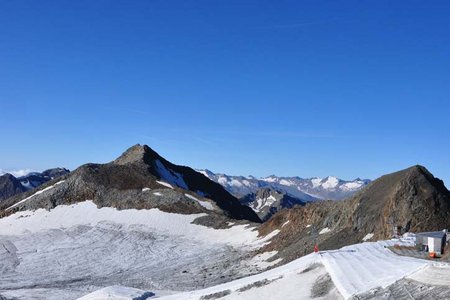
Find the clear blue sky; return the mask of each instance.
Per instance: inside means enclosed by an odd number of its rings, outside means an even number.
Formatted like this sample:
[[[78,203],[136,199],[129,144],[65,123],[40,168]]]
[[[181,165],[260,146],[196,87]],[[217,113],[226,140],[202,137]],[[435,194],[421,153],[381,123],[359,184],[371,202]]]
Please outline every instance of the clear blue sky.
[[[0,119],[3,126],[0,150],[0,169],[9,170],[28,168],[39,170],[56,166],[64,166],[72,169],[86,162],[106,162],[112,160],[128,147],[137,143],[148,144],[172,162],[232,174],[264,176],[271,174],[307,177],[333,175],[346,179],[358,177],[371,178],[416,164],[423,164],[450,185],[450,1],[248,1],[185,1],[158,0],[148,1],[88,0],[66,1],[0,0]]]

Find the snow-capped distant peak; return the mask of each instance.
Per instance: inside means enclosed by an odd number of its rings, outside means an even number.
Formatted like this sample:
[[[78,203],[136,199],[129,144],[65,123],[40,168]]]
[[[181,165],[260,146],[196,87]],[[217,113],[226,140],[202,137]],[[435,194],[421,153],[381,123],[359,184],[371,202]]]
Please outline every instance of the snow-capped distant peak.
[[[314,188],[318,187],[319,186],[320,186],[322,179],[317,177],[314,178],[313,179],[312,177],[311,182]]]
[[[278,182],[282,185],[288,186],[292,186],[296,184],[293,181],[285,179],[282,179]]]
[[[321,186],[326,189],[330,189],[335,188],[337,187],[339,183],[339,179],[335,177],[331,176],[329,176],[327,177],[321,181]]]
[[[354,182],[349,182],[342,185],[342,188],[349,190],[353,190],[361,188],[364,184],[364,182],[362,181],[352,181]]]
[[[215,176],[215,174],[209,170],[207,169],[196,169],[196,171],[202,174],[206,177],[211,179],[211,178]]]
[[[271,175],[269,176],[261,179],[264,181],[272,183],[272,182],[276,182],[280,179],[278,177],[274,175]]]

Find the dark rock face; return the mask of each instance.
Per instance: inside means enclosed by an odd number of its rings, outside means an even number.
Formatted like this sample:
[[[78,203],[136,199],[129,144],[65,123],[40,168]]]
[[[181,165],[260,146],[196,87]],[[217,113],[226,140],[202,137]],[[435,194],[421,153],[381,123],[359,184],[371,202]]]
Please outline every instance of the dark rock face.
[[[173,181],[178,182],[179,187],[193,191],[212,199],[220,208],[228,213],[231,218],[238,219],[244,219],[259,223],[260,221],[256,214],[249,208],[240,204],[238,200],[225,190],[220,184],[216,183],[189,167],[175,165],[161,157],[159,154],[146,145],[142,146],[136,144],[127,151],[113,163],[121,165],[129,163],[146,167],[149,172],[160,179],[172,178]],[[181,176],[183,180],[178,180]]]
[[[367,187],[365,191],[357,195],[352,200],[360,204],[355,212],[353,226],[355,230],[364,229],[370,229],[378,234],[377,238],[382,238],[389,237],[392,233],[392,225],[395,225],[400,231],[399,233],[410,231],[415,232],[441,230],[450,226],[450,193],[446,188],[441,180],[436,178],[423,166],[415,166],[408,169],[381,177],[375,182]]]
[[[311,252],[316,238],[320,249],[335,249],[343,246],[361,242],[367,234],[373,234],[373,240],[391,238],[393,234],[393,227],[398,228],[399,234],[407,231],[416,232],[441,230],[450,227],[450,193],[445,187],[442,181],[436,178],[422,166],[415,166],[401,171],[383,176],[374,181],[365,188],[350,198],[341,202],[325,201],[308,204],[303,207],[298,207],[282,211],[276,214],[259,228],[262,234],[270,232],[275,229],[280,229],[281,231],[266,248],[270,250],[276,249],[281,251],[280,255],[290,260]],[[327,227],[330,231],[326,230],[322,230]]]
[[[27,189],[21,185],[20,181],[16,179],[13,175],[12,175],[8,173],[1,176],[0,177],[0,202],[6,199],[15,195],[23,192]]]
[[[49,169],[44,171],[41,173],[42,175],[51,179],[57,178],[67,174],[71,172],[67,169],[63,168],[52,168],[54,169]]]
[[[64,168],[52,168],[54,169],[49,169],[42,172],[43,173],[33,172],[27,175],[17,178],[26,189],[27,190],[35,188],[50,180],[57,178],[69,173],[70,171]]]
[[[35,172],[17,178],[10,174],[6,174],[0,177],[0,201],[4,200],[8,198],[24,192],[35,188],[53,179],[64,175],[69,173],[70,171],[66,169],[62,168],[55,168],[46,170],[41,173]]]
[[[258,214],[262,221],[266,221],[274,214],[282,209],[287,208],[291,208],[297,205],[303,206],[306,203],[299,199],[291,196],[281,191],[270,188],[262,188],[253,193],[249,194],[239,200],[241,203],[250,207]]]
[[[211,181],[201,174],[188,167],[173,165],[147,146],[136,145],[130,148],[114,161],[106,164],[87,164],[80,167],[71,173],[50,181],[41,187],[44,188],[52,186],[52,188],[44,193],[34,196],[32,200],[27,201],[16,206],[15,210],[42,208],[50,209],[62,204],[70,204],[91,199],[100,207],[106,206],[121,209],[143,209],[158,208],[165,211],[188,214],[206,212],[205,208],[193,199],[212,201],[218,210],[210,213],[220,213],[232,218],[260,222],[259,218],[249,207],[241,205],[237,199],[227,192],[218,184]],[[26,197],[33,195],[34,191],[9,199],[0,208],[5,209]]]

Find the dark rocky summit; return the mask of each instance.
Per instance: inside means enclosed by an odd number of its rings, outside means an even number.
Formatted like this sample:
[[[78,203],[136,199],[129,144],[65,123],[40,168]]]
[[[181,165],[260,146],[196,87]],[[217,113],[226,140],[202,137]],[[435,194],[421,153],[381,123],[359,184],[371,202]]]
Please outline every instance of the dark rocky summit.
[[[148,146],[135,145],[122,154],[118,159],[106,164],[86,164],[72,172],[52,180],[41,186],[38,190],[49,189],[19,204],[22,199],[32,196],[36,190],[8,199],[0,204],[0,210],[11,211],[41,208],[51,209],[62,204],[70,204],[91,199],[100,207],[106,206],[121,209],[143,209],[158,208],[164,211],[188,214],[193,213],[208,212],[212,214],[221,214],[234,219],[260,222],[259,218],[249,207],[242,205],[220,185],[210,180],[201,174],[188,167],[175,165],[166,160]],[[200,201],[210,202],[214,207],[215,211],[209,211],[202,205]]]
[[[408,231],[415,232],[441,230],[450,227],[450,193],[446,188],[441,180],[436,178],[424,166],[414,166],[407,169],[380,177],[365,188],[347,200],[337,202],[333,201],[324,201],[308,204],[303,207],[297,207],[287,210],[282,210],[261,226],[260,231],[262,235],[277,229],[282,230],[264,250],[280,250],[279,256],[291,260],[308,253],[312,251],[316,239],[320,249],[335,249],[343,246],[361,242],[369,234],[373,234],[373,240],[391,238],[394,233],[394,228],[400,234]]]
[[[8,198],[24,192],[35,188],[51,180],[59,177],[69,173],[70,171],[64,168],[54,168],[46,170],[41,173],[37,172],[33,172],[26,175],[17,178],[10,174],[7,174],[0,176],[0,201],[4,200]]]
[[[42,172],[41,173],[37,172],[33,172],[23,176],[17,178],[26,189],[27,190],[35,188],[50,180],[60,177],[69,173],[71,172],[67,169],[63,168],[52,168],[54,169],[49,169]]]
[[[297,198],[293,197],[289,195],[285,192],[277,190],[272,188],[267,187],[258,189],[255,193],[248,194],[240,199],[241,203],[250,207],[257,213],[261,220],[265,221],[269,219],[272,215],[279,211],[283,209],[291,208],[297,205],[303,206],[306,203]]]
[[[8,198],[23,192],[27,190],[20,182],[18,179],[17,179],[12,175],[8,173],[1,176],[0,177],[0,202]]]

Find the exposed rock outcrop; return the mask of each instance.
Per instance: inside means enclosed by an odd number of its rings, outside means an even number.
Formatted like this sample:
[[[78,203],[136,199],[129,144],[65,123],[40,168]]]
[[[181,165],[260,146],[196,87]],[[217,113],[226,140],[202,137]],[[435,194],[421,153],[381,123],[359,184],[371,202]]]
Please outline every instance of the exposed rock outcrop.
[[[445,187],[442,181],[436,178],[424,166],[414,166],[407,169],[380,177],[365,188],[350,198],[341,202],[325,201],[308,204],[304,206],[281,211],[261,226],[260,231],[262,235],[277,229],[282,230],[264,250],[276,250],[280,251],[279,255],[290,260],[311,252],[315,241],[319,244],[319,249],[334,249],[366,240],[391,238],[394,233],[394,227],[400,234],[407,231],[417,232],[439,230],[450,227],[450,193]]]
[[[262,188],[253,193],[249,194],[241,198],[240,202],[250,207],[257,213],[261,220],[265,221],[269,219],[272,215],[281,210],[287,208],[291,208],[297,205],[303,206],[306,203],[297,198],[291,196],[284,192],[270,188]]]

